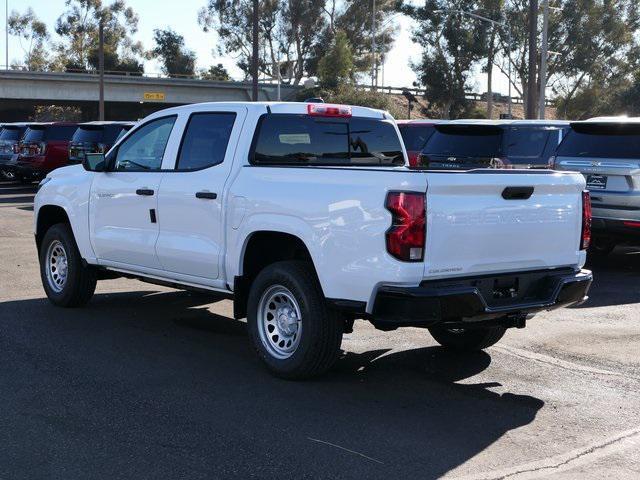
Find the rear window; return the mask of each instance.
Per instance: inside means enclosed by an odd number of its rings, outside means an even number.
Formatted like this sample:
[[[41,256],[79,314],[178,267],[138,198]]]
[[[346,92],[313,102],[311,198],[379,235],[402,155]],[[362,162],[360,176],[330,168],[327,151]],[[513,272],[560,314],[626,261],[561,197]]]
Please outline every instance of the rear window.
[[[435,131],[435,125],[403,124],[397,125],[398,126],[407,151],[421,151],[429,139]]]
[[[389,165],[404,165],[404,158],[399,138],[393,124],[389,121],[355,117],[347,118],[313,117],[308,115],[284,114],[269,114],[261,118],[251,155],[251,163],[265,165],[287,165],[291,164],[324,166],[329,165],[372,166]]]
[[[507,130],[505,141],[505,152],[508,157],[525,157],[534,158],[542,156],[552,130],[543,128],[512,128]]]
[[[81,126],[74,133],[72,138],[72,142],[85,143],[99,143],[103,141],[104,131],[103,127],[93,127]]]
[[[0,133],[0,141],[16,141],[20,140],[22,134],[25,128],[17,127],[4,127]]]
[[[634,125],[612,125],[608,126],[586,125],[572,127],[558,148],[557,156],[574,157],[617,158],[627,158],[640,159],[640,126]]]
[[[77,128],[77,126],[39,126],[35,127],[31,127],[27,128],[23,141],[28,142],[57,141],[66,141],[70,140]]]
[[[501,154],[501,148],[503,131],[499,128],[488,126],[435,126],[436,130],[425,146],[423,152],[427,154],[438,155],[447,155],[459,157],[499,157]]]

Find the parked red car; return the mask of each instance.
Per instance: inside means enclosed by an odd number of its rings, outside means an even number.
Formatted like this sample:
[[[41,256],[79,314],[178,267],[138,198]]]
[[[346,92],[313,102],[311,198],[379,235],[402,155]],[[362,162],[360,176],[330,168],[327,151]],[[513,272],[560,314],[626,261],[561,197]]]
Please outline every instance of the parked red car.
[[[69,152],[69,143],[78,126],[78,123],[58,122],[40,123],[29,125],[20,141],[14,147],[15,156],[7,166],[13,170],[17,179],[23,182],[35,181],[42,178],[51,171],[68,164]]]
[[[407,153],[410,166],[418,166],[418,158],[423,148],[435,130],[435,125],[443,122],[436,120],[398,120],[397,122]]]

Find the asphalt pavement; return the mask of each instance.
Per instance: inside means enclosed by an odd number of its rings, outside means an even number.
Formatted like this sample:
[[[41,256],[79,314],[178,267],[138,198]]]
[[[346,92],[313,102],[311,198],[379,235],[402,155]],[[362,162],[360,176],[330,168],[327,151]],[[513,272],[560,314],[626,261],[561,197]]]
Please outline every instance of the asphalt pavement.
[[[312,381],[290,382],[272,378],[257,361],[248,341],[244,322],[231,319],[231,302],[124,279],[101,281],[94,299],[83,309],[59,309],[48,303],[41,287],[32,230],[32,187],[0,182],[0,479],[86,479],[349,478],[562,479],[640,479],[640,249],[620,248],[609,258],[591,265],[596,278],[588,304],[538,315],[524,330],[511,329],[500,343],[484,352],[459,356],[441,350],[425,330],[410,328],[384,333],[363,321],[356,322],[354,333],[344,336],[342,357],[328,374]]]

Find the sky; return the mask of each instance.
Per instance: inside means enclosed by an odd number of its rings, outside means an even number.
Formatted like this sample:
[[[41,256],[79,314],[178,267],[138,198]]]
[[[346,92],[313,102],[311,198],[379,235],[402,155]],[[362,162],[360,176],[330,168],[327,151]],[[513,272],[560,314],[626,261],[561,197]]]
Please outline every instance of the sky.
[[[215,54],[216,36],[214,32],[204,33],[197,22],[197,11],[206,4],[206,0],[181,0],[177,2],[171,2],[159,0],[127,0],[127,4],[132,7],[139,15],[138,31],[135,40],[140,40],[146,48],[153,48],[153,29],[170,27],[175,31],[184,36],[186,46],[197,53],[197,68],[206,68],[213,64],[222,63],[234,78],[241,79],[241,75],[232,57],[220,57]],[[412,20],[399,15],[393,22],[397,25],[398,33],[394,47],[388,56],[384,69],[384,85],[396,87],[411,86],[416,77],[410,66],[411,60],[418,60],[420,56],[420,47],[411,41],[411,32],[414,27]],[[39,18],[49,25],[53,41],[58,39],[54,31],[55,21],[65,9],[65,0],[0,0],[0,4],[8,2],[9,13],[13,10],[23,12],[31,5]],[[9,61],[20,61],[24,56],[17,38],[9,36]],[[477,71],[471,83],[473,92],[480,93],[486,91],[486,76]],[[499,73],[494,73],[494,91],[506,93],[508,84],[505,77]],[[144,70],[149,73],[158,73],[162,70],[156,61],[146,61]],[[0,41],[2,59],[0,63],[4,63],[5,42],[3,37]],[[362,78],[363,83],[369,83],[370,79]],[[103,0],[107,4],[112,0]]]

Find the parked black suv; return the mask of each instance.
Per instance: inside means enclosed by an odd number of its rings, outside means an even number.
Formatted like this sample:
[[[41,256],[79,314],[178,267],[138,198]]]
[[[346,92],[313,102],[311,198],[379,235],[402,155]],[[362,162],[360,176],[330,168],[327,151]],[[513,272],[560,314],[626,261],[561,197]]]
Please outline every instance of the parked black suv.
[[[3,168],[12,158],[15,154],[15,146],[20,141],[23,136],[25,131],[30,124],[28,123],[8,123],[2,125],[0,132],[0,175],[5,178],[11,180],[15,179],[15,173],[9,169]]]
[[[466,170],[481,168],[549,168],[549,161],[569,127],[569,123],[561,121],[511,120],[494,121],[488,120],[461,120],[435,125],[435,131],[426,144],[419,158],[419,165],[430,169],[453,170],[461,169]]]

